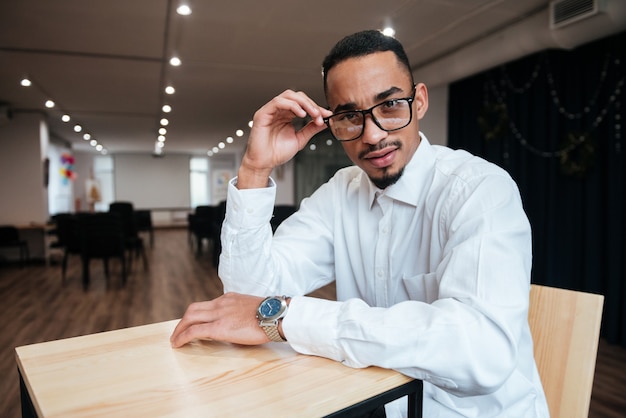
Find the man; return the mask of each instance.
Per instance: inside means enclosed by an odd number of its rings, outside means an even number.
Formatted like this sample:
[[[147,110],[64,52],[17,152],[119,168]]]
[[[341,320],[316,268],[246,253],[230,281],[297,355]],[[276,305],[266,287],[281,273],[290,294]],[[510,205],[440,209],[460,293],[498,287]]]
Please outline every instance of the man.
[[[198,337],[248,344],[286,339],[297,352],[330,358],[352,367],[378,366],[393,369],[424,381],[424,417],[548,417],[547,406],[533,357],[532,341],[527,319],[531,262],[531,232],[516,185],[505,171],[465,152],[431,145],[417,126],[429,107],[426,85],[414,82],[407,57],[399,42],[376,31],[365,31],[346,37],[335,46],[324,62],[324,87],[330,111],[318,105],[302,92],[285,91],[256,112],[249,142],[236,179],[229,185],[226,219],[223,226],[220,271],[226,294],[215,300],[191,305],[172,334],[172,345],[177,348]],[[269,176],[273,168],[288,161],[327,125],[355,165],[341,170],[309,198],[302,201],[298,212],[284,222],[272,237],[270,225],[276,186]],[[330,301],[301,296],[335,280],[338,301]],[[401,416],[406,403],[397,401],[386,406],[387,416]],[[291,123],[292,118],[310,116],[311,122],[297,132]],[[264,297],[288,294],[288,299]]]

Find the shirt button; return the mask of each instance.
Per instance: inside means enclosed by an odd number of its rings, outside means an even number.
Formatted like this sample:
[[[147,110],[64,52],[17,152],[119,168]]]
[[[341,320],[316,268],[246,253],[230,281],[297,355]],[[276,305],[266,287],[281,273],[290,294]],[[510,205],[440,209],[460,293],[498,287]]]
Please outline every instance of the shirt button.
[[[378,270],[377,272],[377,276],[379,277],[383,277],[383,273],[384,274],[382,270]]]

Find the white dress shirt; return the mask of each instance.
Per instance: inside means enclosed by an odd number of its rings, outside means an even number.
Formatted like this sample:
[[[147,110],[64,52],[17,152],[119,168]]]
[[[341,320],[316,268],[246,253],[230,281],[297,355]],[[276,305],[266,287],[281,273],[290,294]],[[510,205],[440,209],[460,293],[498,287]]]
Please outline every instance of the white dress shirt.
[[[282,327],[289,344],[298,352],[330,358],[352,367],[381,366],[424,381],[423,417],[548,417],[548,410],[533,356],[533,345],[527,319],[531,262],[531,233],[516,184],[504,170],[466,152],[431,145],[423,134],[421,143],[399,182],[383,190],[376,188],[358,166],[341,169],[329,181],[301,203],[299,211],[282,224],[273,237],[270,224],[275,198],[275,182],[262,189],[237,190],[235,177],[229,185],[219,270],[226,291],[264,296],[285,294],[293,297]],[[302,296],[335,280],[338,301],[331,301]],[[387,417],[405,415],[406,399],[387,405]]]

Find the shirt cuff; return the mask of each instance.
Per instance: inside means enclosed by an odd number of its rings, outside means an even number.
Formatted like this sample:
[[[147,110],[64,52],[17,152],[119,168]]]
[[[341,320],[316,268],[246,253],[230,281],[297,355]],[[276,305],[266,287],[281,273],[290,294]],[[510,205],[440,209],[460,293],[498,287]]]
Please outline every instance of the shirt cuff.
[[[283,320],[282,328],[286,339],[294,350],[302,354],[322,356],[338,361],[343,361],[341,353],[336,346],[337,320],[342,304],[341,302],[309,297],[291,297],[288,313]]]
[[[234,177],[228,184],[226,207],[226,216],[230,224],[235,228],[242,229],[255,228],[269,223],[273,213],[276,194],[276,184],[273,179],[269,179],[268,186],[264,188],[248,189],[239,190],[236,186],[238,177]]]

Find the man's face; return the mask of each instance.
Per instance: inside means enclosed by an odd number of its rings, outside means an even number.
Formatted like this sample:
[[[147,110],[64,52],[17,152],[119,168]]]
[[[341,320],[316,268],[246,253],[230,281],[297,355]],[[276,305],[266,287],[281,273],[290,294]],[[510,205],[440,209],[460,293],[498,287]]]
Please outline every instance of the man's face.
[[[331,111],[364,110],[388,100],[404,98],[413,96],[413,88],[410,75],[400,63],[392,51],[374,53],[361,57],[348,59],[334,66],[327,74],[327,100]],[[397,131],[387,132],[378,127],[369,114],[366,118],[362,136],[352,141],[342,142],[345,151],[351,161],[364,170],[374,184],[381,188],[385,188],[397,181],[416,150],[420,142],[418,122],[426,112],[428,105],[427,88],[422,84],[418,84],[415,89],[415,99],[413,103],[413,118],[409,125]]]

